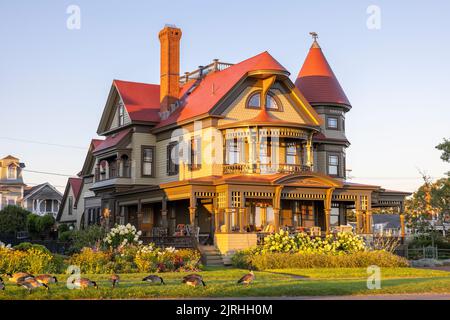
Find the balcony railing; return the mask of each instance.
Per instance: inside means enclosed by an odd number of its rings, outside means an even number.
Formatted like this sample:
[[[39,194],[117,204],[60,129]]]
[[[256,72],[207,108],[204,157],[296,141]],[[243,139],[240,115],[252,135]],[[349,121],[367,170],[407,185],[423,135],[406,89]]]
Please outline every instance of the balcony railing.
[[[120,170],[114,165],[110,165],[109,168],[96,168],[95,171],[95,181],[100,181],[112,179],[117,178],[130,178],[131,176],[131,167],[127,166],[122,168],[121,173]]]
[[[281,173],[294,173],[307,172],[311,171],[311,167],[305,165],[295,164],[252,164],[244,163],[246,164],[239,163],[234,164],[227,164],[223,165],[223,174],[235,174],[258,173],[262,174]]]

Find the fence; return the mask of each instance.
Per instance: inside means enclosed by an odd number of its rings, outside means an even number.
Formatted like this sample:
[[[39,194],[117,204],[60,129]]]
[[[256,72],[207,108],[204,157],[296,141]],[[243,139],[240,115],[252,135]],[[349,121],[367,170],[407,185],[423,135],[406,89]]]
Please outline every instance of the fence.
[[[429,246],[431,247],[415,248],[405,248],[405,256],[408,260],[431,259],[450,259],[450,249],[440,249],[436,247],[433,247]]]
[[[0,241],[6,244],[10,244],[11,246],[15,246],[21,243],[25,242],[29,242],[29,243],[41,245],[47,248],[50,252],[59,254],[63,254],[68,250],[70,246],[70,242],[64,242],[56,240],[37,240],[23,239],[19,239],[12,237],[0,237]]]

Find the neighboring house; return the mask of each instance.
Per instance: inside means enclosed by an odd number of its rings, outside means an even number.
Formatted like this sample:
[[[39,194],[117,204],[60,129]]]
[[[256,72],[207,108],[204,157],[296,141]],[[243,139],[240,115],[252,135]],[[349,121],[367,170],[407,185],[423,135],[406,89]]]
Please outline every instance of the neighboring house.
[[[67,183],[63,197],[58,214],[56,219],[59,223],[63,223],[70,224],[74,226],[79,226],[80,224],[81,216],[80,211],[84,211],[82,207],[78,207],[77,204],[79,197],[81,193],[82,186],[82,182],[83,182],[81,178],[69,178]]]
[[[62,194],[55,188],[51,184],[47,182],[33,187],[26,187],[24,193],[22,204],[24,208],[35,214],[41,215],[50,214],[56,218],[62,198]]]
[[[8,205],[16,205],[21,206],[24,194],[24,190],[25,186],[22,175],[22,171],[26,164],[20,162],[18,158],[8,155],[8,156],[0,160],[0,210]]]
[[[399,236],[401,232],[402,222],[400,216],[395,214],[373,214],[373,229],[374,233],[377,233],[383,235],[390,235]]]
[[[396,206],[401,209],[407,193],[389,192],[378,186],[346,182],[346,148],[350,145],[345,134],[346,114],[352,107],[315,39],[294,84],[289,77],[290,73],[266,51],[236,64],[224,63],[217,60],[192,72],[179,76],[181,30],[167,25],[159,34],[161,46],[160,85],[114,80],[96,133],[106,138],[91,147],[82,172],[82,179],[76,179],[89,196],[85,198],[84,218],[84,226],[91,215],[86,213],[88,198],[93,198],[107,225],[130,223],[142,231],[144,236],[151,236],[163,229],[170,235],[174,234],[178,225],[187,224],[198,226],[202,236],[210,238],[222,253],[255,245],[257,240],[257,231],[277,230],[281,227],[298,228],[320,227],[326,233],[334,227],[347,224],[348,210],[356,210],[356,230],[360,233],[372,232],[372,207]],[[71,221],[64,207],[72,196],[72,206],[78,202],[70,179],[64,197],[60,221]]]
[[[58,212],[57,221],[60,223],[68,223],[73,224],[78,229],[82,229],[89,225],[100,224],[100,218],[101,198],[96,196],[94,192],[90,190],[92,186],[95,171],[94,169],[95,159],[92,152],[103,140],[93,139],[89,147],[82,170],[78,174],[79,178],[70,178],[68,182],[64,196],[63,204]],[[69,196],[73,198],[70,201]],[[72,214],[68,214],[70,210]]]

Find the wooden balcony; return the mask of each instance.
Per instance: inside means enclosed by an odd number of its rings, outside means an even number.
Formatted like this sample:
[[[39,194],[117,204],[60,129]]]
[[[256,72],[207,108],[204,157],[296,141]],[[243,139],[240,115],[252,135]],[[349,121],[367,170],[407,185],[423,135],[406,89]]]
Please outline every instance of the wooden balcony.
[[[236,164],[227,164],[223,165],[223,174],[240,174],[257,173],[262,174],[285,173],[294,173],[307,172],[311,171],[311,167],[305,165],[295,164],[247,164],[238,163]]]

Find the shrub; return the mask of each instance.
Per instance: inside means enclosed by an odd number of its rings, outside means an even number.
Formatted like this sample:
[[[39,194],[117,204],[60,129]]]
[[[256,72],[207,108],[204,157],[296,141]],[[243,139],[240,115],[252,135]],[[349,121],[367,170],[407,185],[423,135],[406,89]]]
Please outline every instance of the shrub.
[[[52,215],[47,215],[41,216],[34,214],[29,214],[26,221],[27,227],[28,232],[34,236],[38,236],[46,234],[50,231],[56,221]]]
[[[196,271],[200,266],[200,254],[197,250],[187,249],[176,250],[175,248],[167,248],[163,249],[155,247],[152,243],[150,245],[141,247],[137,253],[134,261],[137,267],[140,272],[154,272],[177,271]]]
[[[117,225],[113,228],[110,231],[103,240],[106,246],[115,249],[120,247],[124,247],[130,245],[138,245],[143,243],[139,239],[140,234],[141,236],[141,231],[137,231],[135,227],[128,223],[127,225]]]
[[[26,251],[32,249],[40,251],[44,253],[50,254],[50,252],[45,246],[37,244],[33,244],[29,242],[23,242],[15,246],[14,247],[15,250]]]
[[[238,252],[233,256],[232,261],[234,266],[242,268],[247,268],[251,267],[258,270],[296,268],[343,268],[366,267],[372,265],[376,265],[380,267],[406,267],[410,265],[406,259],[385,251],[380,250],[378,251],[371,251],[357,252],[348,254],[336,255],[332,255],[320,253],[277,253],[255,254],[247,252]]]
[[[43,250],[41,246],[32,245],[25,249],[27,245],[23,245],[23,250],[17,250],[0,246],[0,273],[5,273],[26,272],[34,274],[45,273],[56,273],[60,272],[64,266],[64,264],[60,257],[57,258],[49,253],[47,249]]]
[[[93,249],[87,247],[82,249],[80,253],[75,254],[71,256],[69,260],[69,264],[79,266],[82,273],[109,273],[115,270],[111,261],[111,253]]]
[[[72,244],[68,251],[68,254],[78,253],[85,247],[100,247],[101,241],[105,235],[105,229],[99,226],[93,225],[83,230],[73,231],[71,235],[69,234],[67,235],[68,239],[72,240]]]
[[[263,246],[254,249],[255,253],[276,253],[289,252],[294,253],[296,252],[311,253],[344,254],[362,251],[366,249],[363,239],[357,235],[350,233],[338,233],[335,235],[330,234],[323,239],[319,237],[313,238],[304,233],[299,233],[295,235],[291,235],[286,231],[281,230],[279,233],[272,234],[264,238]]]
[[[26,221],[27,217],[30,213],[30,212],[20,207],[16,206],[9,205],[0,210],[0,234],[4,234],[11,235],[18,231],[22,231],[26,230]]]

